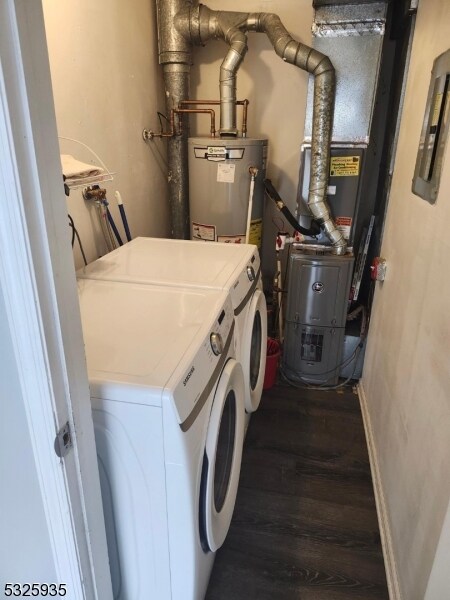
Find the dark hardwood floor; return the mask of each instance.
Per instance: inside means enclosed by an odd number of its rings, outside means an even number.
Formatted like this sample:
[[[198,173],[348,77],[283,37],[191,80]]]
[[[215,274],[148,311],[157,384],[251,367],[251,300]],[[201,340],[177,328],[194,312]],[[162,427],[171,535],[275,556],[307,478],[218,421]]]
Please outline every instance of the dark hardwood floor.
[[[350,386],[336,391],[299,390],[280,385],[264,393],[259,411],[252,418],[245,443],[239,491],[234,516],[227,539],[217,555],[206,600],[388,600],[388,595],[369,462],[358,398]]]

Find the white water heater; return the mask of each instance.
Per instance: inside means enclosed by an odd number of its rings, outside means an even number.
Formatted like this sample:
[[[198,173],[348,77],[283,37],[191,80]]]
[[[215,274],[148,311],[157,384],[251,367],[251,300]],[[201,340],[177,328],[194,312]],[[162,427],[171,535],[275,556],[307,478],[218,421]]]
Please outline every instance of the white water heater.
[[[257,173],[254,185],[249,233],[249,243],[261,246],[265,176],[268,143],[266,139],[238,138],[229,139],[197,138],[190,138],[188,142],[189,152],[189,203],[191,227],[191,240],[214,241],[234,243],[245,243],[251,183],[250,168],[257,168]]]

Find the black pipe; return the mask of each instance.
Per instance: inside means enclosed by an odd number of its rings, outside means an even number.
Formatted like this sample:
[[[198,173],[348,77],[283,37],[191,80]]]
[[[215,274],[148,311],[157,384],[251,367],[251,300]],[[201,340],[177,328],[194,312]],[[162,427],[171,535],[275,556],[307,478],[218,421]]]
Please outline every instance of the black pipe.
[[[282,213],[294,230],[306,236],[317,236],[321,231],[319,224],[312,219],[311,224],[309,229],[301,226],[295,217],[282,200],[277,191],[274,187],[270,179],[265,179],[264,184],[265,190],[267,194],[274,202],[278,210]]]

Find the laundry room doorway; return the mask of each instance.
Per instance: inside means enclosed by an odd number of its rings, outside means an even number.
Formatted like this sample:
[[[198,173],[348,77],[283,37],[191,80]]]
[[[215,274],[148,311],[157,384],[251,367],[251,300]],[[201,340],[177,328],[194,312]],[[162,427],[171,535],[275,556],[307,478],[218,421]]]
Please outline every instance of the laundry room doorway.
[[[61,595],[74,600],[111,600],[112,595],[87,377],[73,261],[67,238],[67,216],[63,198],[59,152],[41,1],[7,0],[0,4],[0,203],[0,293],[5,306],[0,313],[3,335],[1,347],[11,364],[9,395],[3,395],[0,419],[5,428],[21,425],[13,446],[3,447],[5,436],[1,435],[0,454],[7,457],[2,464],[2,492],[0,506],[6,531],[2,530],[0,583],[4,592],[13,575],[22,594],[32,568],[26,559],[27,551],[36,561],[36,575],[46,575],[37,567],[45,561]],[[22,523],[38,503],[41,507],[39,523],[31,520],[25,543],[14,526]],[[5,423],[4,415],[23,415],[22,421]],[[24,454],[31,458],[24,474]],[[12,480],[7,490],[4,484],[9,472]],[[30,481],[34,481],[36,494],[32,498]],[[25,498],[20,493],[19,482],[26,488]],[[45,532],[45,540],[38,536],[37,529]],[[51,583],[42,579],[38,585]]]

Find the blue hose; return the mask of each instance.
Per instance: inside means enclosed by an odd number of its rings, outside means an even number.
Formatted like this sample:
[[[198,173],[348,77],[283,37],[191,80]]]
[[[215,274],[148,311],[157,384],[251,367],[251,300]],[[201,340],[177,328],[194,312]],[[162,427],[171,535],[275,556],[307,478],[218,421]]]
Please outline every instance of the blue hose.
[[[131,236],[125,211],[123,204],[119,204],[119,208],[124,228],[126,235],[128,241],[131,241],[132,237]]]
[[[107,217],[116,238],[119,244],[119,246],[123,246],[123,243],[120,235],[113,218],[108,207],[107,208]]]

